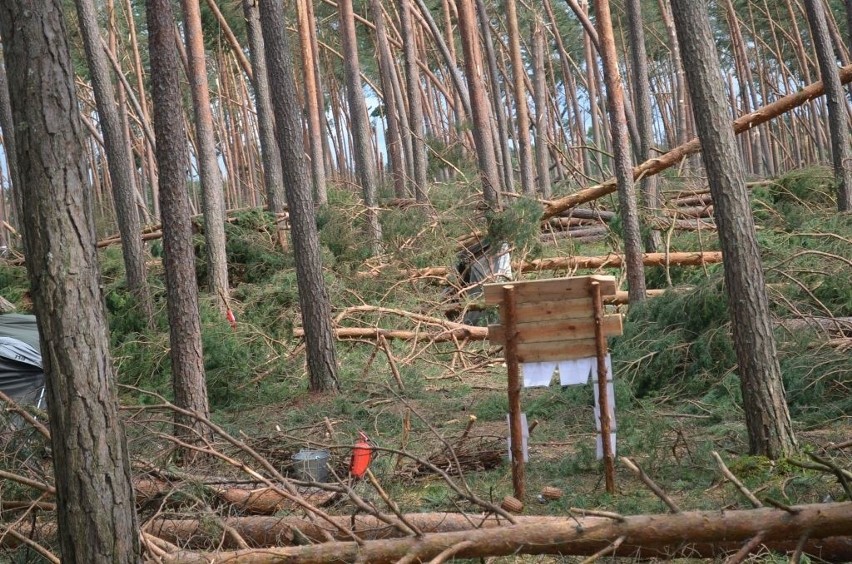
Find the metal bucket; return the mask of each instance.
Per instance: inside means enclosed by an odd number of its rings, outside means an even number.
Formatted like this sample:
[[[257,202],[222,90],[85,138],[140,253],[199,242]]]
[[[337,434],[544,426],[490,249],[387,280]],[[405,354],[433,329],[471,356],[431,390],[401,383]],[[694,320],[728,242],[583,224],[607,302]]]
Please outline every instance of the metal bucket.
[[[312,450],[307,449],[297,452],[292,458],[294,465],[294,473],[296,479],[306,481],[327,482],[328,478],[328,469],[327,464],[329,456],[329,452],[325,450]]]

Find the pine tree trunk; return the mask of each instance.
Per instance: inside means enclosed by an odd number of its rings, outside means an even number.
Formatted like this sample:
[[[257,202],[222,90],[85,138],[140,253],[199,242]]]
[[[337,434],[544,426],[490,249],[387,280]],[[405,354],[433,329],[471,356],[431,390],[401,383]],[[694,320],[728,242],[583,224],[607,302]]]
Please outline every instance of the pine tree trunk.
[[[398,118],[398,110],[395,97],[393,84],[395,77],[393,61],[384,26],[384,18],[380,2],[376,0],[371,0],[370,6],[376,33],[376,39],[380,69],[381,69],[382,97],[385,108],[385,117],[387,125],[385,144],[388,151],[395,194],[397,198],[405,198],[407,194],[405,182],[405,173],[404,154]]]
[[[527,102],[527,93],[524,81],[526,70],[521,54],[517,10],[515,0],[504,0],[504,6],[509,42],[509,49],[512,67],[512,72],[514,96],[515,122],[516,127],[521,185],[522,192],[531,197],[535,192],[535,185],[533,169],[533,161],[530,137],[530,123]]]
[[[173,386],[176,405],[205,417],[209,415],[208,402],[203,362],[194,248],[192,240],[191,214],[189,198],[186,187],[187,149],[179,79],[180,64],[175,46],[178,39],[170,0],[147,0],[146,4],[157,155],[159,174],[159,198],[162,217],[165,279],[170,336],[170,350]],[[194,419],[176,415],[175,435],[194,442],[197,438],[192,429],[204,435],[208,432]]]
[[[302,320],[304,329],[310,390],[316,392],[339,390],[335,345],[331,322],[331,308],[322,273],[321,255],[310,182],[306,169],[301,119],[293,74],[293,65],[284,25],[283,5],[277,0],[259,0],[260,18],[265,47],[270,87],[277,94],[273,100],[281,160],[284,167],[284,183],[290,208],[291,229]]]
[[[132,174],[133,168],[127,148],[128,144],[115,102],[116,98],[105,53],[102,46],[95,8],[91,0],[76,0],[77,15],[84,44],[106,152],[118,227],[122,240],[123,258],[128,287],[135,299],[138,307],[145,319],[149,328],[154,328],[154,311],[147,281],[147,270],[145,264],[145,251],[141,237],[141,224],[136,204],[135,187]]]
[[[689,90],[714,206],[714,213],[724,259],[724,269],[747,428],[751,453],[776,459],[789,455],[796,446],[777,358],[763,271],[746,187],[725,100],[718,57],[707,13],[703,0],[672,0],[673,15],[683,55]]]
[[[192,97],[198,149],[196,154],[202,189],[208,284],[209,290],[215,297],[222,312],[226,309],[229,292],[225,234],[224,230],[225,208],[223,198],[223,182],[217,159],[210,98],[209,97],[204,45],[202,33],[199,0],[181,0],[184,18],[184,31],[188,60],[188,78]],[[236,173],[237,167],[230,167],[232,176]]]
[[[253,84],[259,136],[264,173],[264,182],[269,212],[280,213],[284,211],[287,204],[284,193],[280,155],[275,138],[273,110],[267,72],[266,60],[256,0],[243,0],[243,6],[253,71]]]
[[[321,109],[318,105],[317,84],[316,76],[319,71],[313,65],[314,59],[312,50],[310,30],[310,21],[306,4],[311,0],[297,0],[297,7],[299,26],[299,40],[303,63],[305,103],[309,136],[309,146],[311,158],[311,175],[313,182],[315,199],[317,204],[322,205],[328,202],[325,173],[324,150],[322,141],[323,135],[320,116]]]
[[[537,13],[532,27],[534,74],[535,121],[536,141],[537,193],[547,200],[551,197],[551,188],[548,128],[549,119],[548,110],[548,97],[545,70],[544,66],[545,60],[545,44],[544,29]]]
[[[417,64],[417,58],[414,34],[411,21],[412,5],[412,0],[400,0],[400,33],[403,41],[404,61],[409,113],[409,123],[410,129],[407,133],[411,139],[413,162],[415,198],[420,203],[426,203],[427,164],[422,102],[420,86],[420,70]]]
[[[482,64],[477,31],[475,11],[471,0],[457,0],[459,28],[465,61],[465,68],[469,83],[474,138],[484,199],[486,204],[493,209],[499,209],[501,200],[499,192],[500,183],[492,139],[489,107],[484,90],[486,79]]]
[[[0,59],[0,128],[3,134],[2,138],[9,179],[11,183],[10,194],[15,217],[18,221],[22,221],[23,214],[21,206],[22,200],[20,193],[22,186],[19,175],[12,110],[10,98],[9,87],[5,66]]]
[[[602,55],[607,92],[607,106],[611,125],[614,160],[622,225],[629,295],[631,304],[644,300],[646,294],[644,270],[642,262],[642,247],[637,206],[634,191],[632,160],[623,103],[623,92],[619,71],[608,0],[596,0],[595,5],[595,14]]]
[[[636,119],[639,132],[640,143],[638,159],[643,162],[651,157],[651,149],[654,143],[652,123],[651,94],[649,80],[648,60],[645,45],[645,39],[641,7],[641,0],[627,0],[626,5],[631,46],[630,51],[633,74]],[[656,176],[643,178],[640,182],[640,192],[642,200],[644,216],[649,220],[655,216],[662,207]],[[662,239],[659,231],[651,228],[645,238],[645,252],[655,252],[662,247]]]
[[[487,12],[483,0],[476,0],[476,10],[486,56],[491,87],[491,95],[492,109],[496,118],[497,136],[501,165],[500,171],[501,189],[510,193],[515,193],[512,165],[512,160],[508,145],[508,128],[498,74],[491,29]]]
[[[105,307],[102,293],[87,169],[83,152],[85,138],[80,120],[62,2],[0,2],[0,31],[2,35],[19,169],[17,190],[27,186],[20,217],[34,310],[38,320],[50,425],[62,561],[70,564],[98,562],[131,563],[140,562],[139,536],[124,427],[118,411]]]
[[[353,136],[353,154],[355,162],[356,173],[362,188],[367,221],[367,236],[372,256],[382,253],[382,238],[381,225],[379,221],[377,189],[374,168],[371,153],[370,128],[361,81],[359,59],[352,0],[338,0],[340,31],[343,55],[350,128]]]
[[[822,3],[818,0],[804,0],[814,46],[819,64],[821,78],[825,87],[828,110],[828,118],[837,195],[838,211],[852,211],[852,147],[850,147],[850,129],[848,125],[846,100],[839,76],[836,56],[830,40],[826,18]]]
[[[135,19],[131,15],[135,13],[132,4],[132,0],[125,0],[124,7],[125,12],[128,16],[128,26],[130,34],[130,44],[133,57],[133,69],[137,85],[139,114],[138,116],[144,127],[148,127],[151,123],[151,117],[148,110],[148,106],[145,83],[143,76],[143,69],[136,30]],[[159,200],[158,193],[159,187],[157,166],[155,160],[155,149],[153,140],[148,138],[150,145],[144,149],[145,168],[151,193],[153,214],[155,218],[160,218]],[[128,96],[133,92],[128,87]]]

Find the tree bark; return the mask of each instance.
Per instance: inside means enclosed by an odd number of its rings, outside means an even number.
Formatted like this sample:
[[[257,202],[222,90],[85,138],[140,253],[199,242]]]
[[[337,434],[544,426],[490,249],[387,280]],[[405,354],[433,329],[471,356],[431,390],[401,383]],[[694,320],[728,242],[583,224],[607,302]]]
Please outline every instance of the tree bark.
[[[551,188],[548,127],[549,122],[548,107],[549,102],[548,97],[545,70],[545,39],[544,30],[539,15],[536,14],[532,29],[534,71],[535,113],[537,188],[537,192],[544,198],[549,199],[551,195]]]
[[[489,107],[485,94],[486,77],[483,70],[478,38],[475,11],[471,0],[457,0],[459,28],[465,61],[465,67],[470,97],[471,112],[473,119],[473,130],[483,194],[486,205],[494,209],[501,208],[499,189],[500,184],[491,132],[491,125]]]
[[[222,177],[217,158],[207,76],[200,10],[198,0],[181,0],[184,19],[184,32],[188,61],[188,76],[193,105],[197,143],[197,163],[201,181],[205,227],[204,233],[206,248],[208,287],[223,313],[227,307],[229,291],[224,223],[225,212]],[[236,167],[232,167],[231,173],[236,174]]]
[[[508,126],[498,74],[491,29],[488,15],[483,0],[476,0],[476,11],[480,29],[483,39],[491,87],[490,91],[493,111],[495,115],[498,136],[497,140],[502,163],[500,171],[501,186],[506,192],[515,193],[511,153],[508,146],[509,142]]]
[[[516,0],[504,0],[505,15],[509,42],[509,49],[512,68],[513,91],[519,162],[522,193],[530,196],[535,193],[535,185],[533,169],[533,161],[530,134],[530,122],[527,101],[527,93],[524,81],[526,70],[521,53]]]
[[[411,138],[414,178],[415,197],[419,203],[426,203],[427,166],[423,111],[421,97],[420,70],[417,64],[417,58],[415,40],[411,23],[412,0],[400,0],[400,33],[402,37],[408,102],[409,125],[410,129],[407,133]]]
[[[796,446],[775,347],[763,272],[752,213],[734,136],[730,126],[718,58],[708,16],[702,0],[672,0],[673,15],[683,54],[688,86],[714,205],[714,212],[724,259],[725,279],[732,322],[733,338],[737,355],[747,429],[751,453],[777,459],[790,454]]]
[[[828,123],[831,139],[831,146],[837,195],[838,211],[852,211],[852,148],[850,144],[850,129],[848,123],[846,98],[838,75],[837,58],[830,39],[825,13],[821,0],[804,0],[813,42],[817,57],[822,81],[825,86],[825,90],[828,109]]]
[[[407,194],[405,179],[405,173],[404,154],[398,116],[399,109],[397,108],[393,85],[395,74],[393,66],[393,60],[385,30],[383,13],[380,2],[376,0],[371,0],[370,5],[376,32],[376,41],[379,63],[381,71],[382,97],[385,108],[385,118],[387,125],[385,143],[389,156],[395,195],[399,198],[405,198]]]
[[[127,446],[122,421],[118,415],[105,307],[101,289],[87,166],[83,152],[85,137],[80,120],[62,3],[57,1],[0,3],[0,30],[2,34],[19,170],[17,190],[26,186],[27,197],[22,199],[21,222],[34,308],[38,321],[46,387],[59,520],[59,542],[64,563],[112,562],[132,564],[141,560]]]
[[[146,0],[148,29],[157,159],[159,174],[159,199],[163,228],[164,264],[170,334],[170,352],[175,405],[207,417],[209,412],[203,361],[194,248],[193,249],[190,205],[187,189],[187,149],[179,79],[179,61],[176,46],[177,37],[170,0]],[[205,435],[206,429],[195,420],[176,415],[175,435],[193,443],[197,438],[192,430]]]
[[[257,6],[257,0],[243,0],[243,6],[253,71],[253,85],[264,174],[264,183],[269,211],[276,214],[284,212],[287,204],[284,192],[280,154],[275,139],[274,120],[264,47]]]
[[[316,203],[320,205],[326,204],[328,200],[326,184],[323,139],[324,132],[321,127],[320,112],[324,110],[318,106],[317,78],[318,70],[314,65],[310,30],[311,26],[307,5],[309,0],[297,0],[297,7],[299,26],[299,41],[301,50],[304,75],[304,90],[309,136],[309,144],[311,159],[311,175],[313,182]]]
[[[791,542],[786,546],[793,548],[802,531],[809,531],[812,539],[833,537],[846,534],[852,525],[852,511],[848,503],[797,506],[795,515],[776,509],[761,509],[738,511],[700,511],[675,514],[628,516],[621,520],[587,517],[578,520],[565,518],[546,524],[539,520],[514,525],[411,536],[397,539],[367,540],[360,544],[353,542],[336,542],[297,547],[252,549],[216,553],[217,562],[239,561],[244,563],[281,562],[322,564],[360,560],[377,564],[392,563],[412,554],[420,561],[428,561],[450,548],[456,548],[455,558],[469,558],[523,554],[592,554],[609,547],[618,539],[624,539],[611,553],[617,556],[638,557],[667,554],[689,556],[695,545],[700,546],[702,556],[720,556],[732,549],[732,542],[741,544],[760,534],[764,542]],[[210,555],[180,552],[163,557],[165,562],[186,564],[207,562]]]
[[[21,205],[22,196],[18,193],[23,189],[18,170],[16,144],[9,86],[5,66],[0,59],[0,126],[3,136],[3,145],[11,188],[10,192],[15,218],[20,222],[23,216]]]
[[[352,148],[356,171],[363,193],[367,222],[367,236],[372,256],[382,253],[382,232],[379,220],[377,190],[373,161],[371,154],[370,129],[360,75],[360,66],[352,0],[338,0],[340,32],[344,61],[344,69],[350,125],[353,138]]]
[[[138,236],[141,229],[141,223],[136,204],[136,189],[133,179],[133,167],[128,150],[129,144],[124,131],[115,101],[116,97],[100,35],[95,7],[91,0],[76,0],[77,14],[84,45],[99,117],[107,159],[118,228],[122,238],[123,258],[128,287],[149,328],[154,327],[154,311],[147,281],[147,269],[145,265],[145,251],[142,239]]]
[[[635,112],[640,141],[638,158],[643,162],[651,158],[651,149],[654,144],[648,62],[645,44],[645,38],[641,8],[641,0],[627,0],[626,5],[630,39],[630,57],[632,66],[635,101]],[[650,221],[662,206],[656,177],[652,175],[640,179],[640,192],[642,200],[644,216]],[[645,252],[655,252],[662,247],[662,238],[658,230],[651,228],[645,238]]]
[[[607,94],[607,105],[611,125],[618,196],[621,215],[628,285],[632,303],[645,300],[645,277],[641,259],[642,247],[637,205],[634,192],[631,153],[623,101],[623,93],[619,71],[608,0],[596,0],[595,5],[596,23],[600,40]]]
[[[278,145],[284,170],[284,183],[289,204],[291,227],[302,321],[306,331],[305,339],[310,389],[315,392],[332,391],[339,389],[335,346],[331,323],[331,309],[322,273],[321,255],[311,192],[311,184],[306,169],[300,112],[298,108],[292,61],[284,24],[283,5],[276,0],[259,0],[260,17],[265,47],[270,86],[278,95],[273,99],[277,126]]]

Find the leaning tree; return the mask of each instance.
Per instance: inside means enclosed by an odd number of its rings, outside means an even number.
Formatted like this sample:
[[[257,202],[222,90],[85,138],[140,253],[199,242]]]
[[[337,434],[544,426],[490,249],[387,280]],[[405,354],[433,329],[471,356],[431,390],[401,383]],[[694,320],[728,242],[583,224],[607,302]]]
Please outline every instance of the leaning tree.
[[[751,453],[775,459],[788,455],[796,445],[786,401],[771,323],[763,269],[756,239],[756,232],[744,178],[743,167],[730,122],[718,56],[704,0],[670,0],[680,42],[695,121],[714,206],[714,213],[723,255],[725,279]]]

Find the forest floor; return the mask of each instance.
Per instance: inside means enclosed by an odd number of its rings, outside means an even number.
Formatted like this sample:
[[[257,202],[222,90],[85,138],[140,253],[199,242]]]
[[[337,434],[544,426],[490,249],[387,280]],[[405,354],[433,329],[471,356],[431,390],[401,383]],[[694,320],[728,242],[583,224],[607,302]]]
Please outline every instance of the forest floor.
[[[848,499],[834,474],[796,466],[814,453],[848,470],[852,465],[852,330],[835,327],[831,318],[852,318],[852,217],[832,211],[830,171],[810,168],[755,187],[751,192],[788,402],[801,452],[780,462],[750,455],[720,265],[648,267],[648,287],[672,290],[635,308],[608,306],[625,314],[624,335],[609,340],[615,378],[618,456],[631,457],[683,510],[751,507],[746,499],[723,477],[711,452],[717,451],[730,469],[758,498],[796,504]],[[299,324],[292,257],[275,248],[273,220],[262,212],[241,212],[227,230],[236,330],[232,330],[208,298],[202,302],[203,339],[212,419],[227,434],[246,443],[283,475],[292,471],[292,455],[304,448],[325,448],[331,452],[331,467],[343,473],[360,430],[381,449],[371,468],[375,477],[402,511],[482,511],[416,458],[428,460],[495,505],[512,492],[511,469],[506,457],[506,369],[500,348],[483,341],[442,342],[364,339],[338,343],[340,394],[308,393],[304,351],[292,332]],[[318,213],[328,287],[339,326],[431,331],[449,320],[444,312],[457,304],[458,279],[439,280],[410,277],[410,269],[438,266],[455,267],[457,239],[479,226],[475,186],[460,200],[458,184],[432,188],[436,220],[414,206],[382,212],[387,254],[366,260],[359,233],[357,196],[347,192],[333,191],[331,205]],[[102,252],[115,360],[136,475],[172,479],[171,489],[140,509],[143,520],[157,516],[242,515],[246,509],[225,503],[210,482],[212,475],[234,484],[251,478],[221,458],[205,458],[181,467],[167,438],[171,418],[161,399],[171,397],[165,310],[160,310],[160,332],[146,332],[131,311],[117,246]],[[525,514],[566,515],[572,507],[631,514],[666,513],[668,507],[622,464],[617,463],[616,494],[606,494],[601,464],[596,460],[592,386],[524,389],[521,401],[529,422],[537,422],[530,437]],[[513,259],[606,254],[619,249],[619,221],[611,221],[604,239],[584,243],[568,238],[539,237],[537,203],[520,199],[492,222],[500,238],[513,243]],[[49,465],[31,463],[45,452],[16,442],[18,453],[8,452],[0,467],[48,480]],[[714,231],[663,233],[669,251],[719,250]],[[24,269],[0,265],[0,283],[6,298],[26,308]],[[256,467],[259,463],[218,435],[213,446],[229,457]],[[665,179],[666,194],[703,189],[698,180]],[[379,494],[364,481],[354,491],[385,510]],[[351,515],[357,509],[344,498],[325,508],[330,514]],[[151,281],[159,300],[164,299],[160,265],[152,259]],[[4,486],[3,499],[38,497],[26,488]],[[592,273],[562,271],[523,274],[524,279]],[[559,500],[537,498],[546,485],[563,490]],[[598,200],[596,209],[615,210],[615,197]],[[762,552],[751,561],[772,562],[782,557]],[[594,272],[624,278],[622,270],[605,268]],[[27,562],[19,549],[6,555]],[[204,284],[205,266],[198,263],[199,281]],[[795,321],[822,318],[820,326]],[[460,477],[449,447],[464,470]]]

